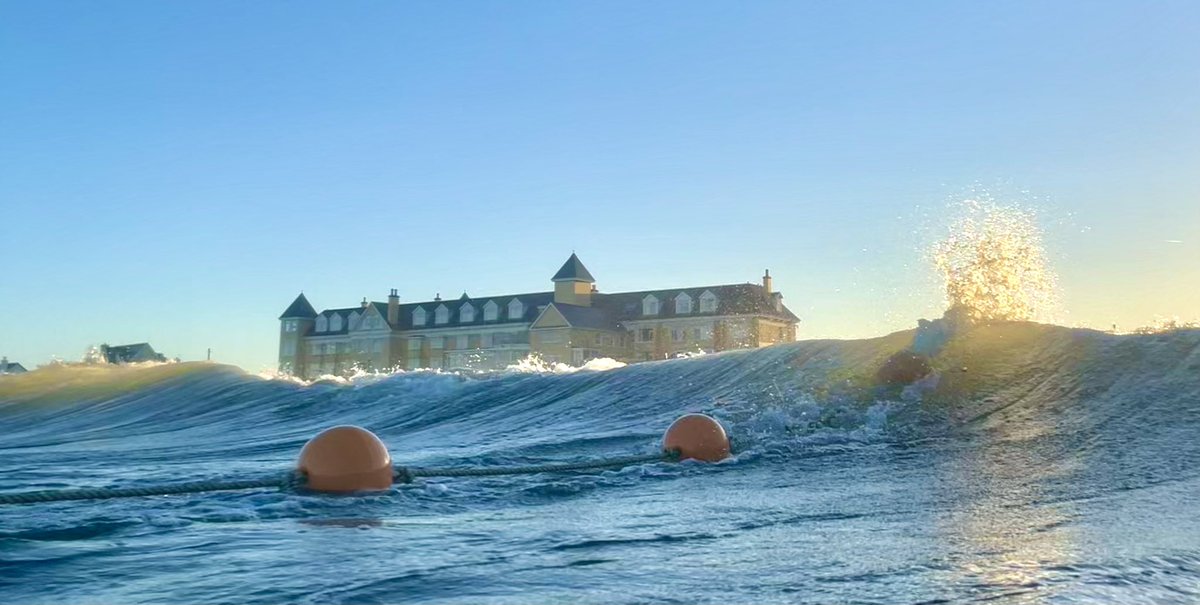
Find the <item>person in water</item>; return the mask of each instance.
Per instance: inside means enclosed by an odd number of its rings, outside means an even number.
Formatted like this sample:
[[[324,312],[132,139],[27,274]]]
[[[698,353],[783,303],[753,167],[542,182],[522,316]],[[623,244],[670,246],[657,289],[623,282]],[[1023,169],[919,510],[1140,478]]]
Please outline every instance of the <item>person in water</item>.
[[[969,314],[965,308],[954,306],[947,310],[942,318],[931,321],[919,318],[917,330],[909,347],[891,355],[876,372],[876,383],[882,386],[902,386],[910,384],[932,373],[931,359],[939,354],[955,333],[969,324]]]

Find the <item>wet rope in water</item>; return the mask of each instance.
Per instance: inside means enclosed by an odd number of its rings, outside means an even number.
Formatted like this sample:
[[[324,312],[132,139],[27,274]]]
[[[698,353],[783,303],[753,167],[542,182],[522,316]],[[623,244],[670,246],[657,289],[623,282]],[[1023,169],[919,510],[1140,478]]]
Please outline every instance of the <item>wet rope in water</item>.
[[[217,491],[226,491],[267,488],[291,489],[301,484],[302,479],[296,472],[289,472],[284,475],[254,480],[230,481],[207,481],[139,487],[115,488],[89,488],[66,490],[47,490],[10,494],[0,494],[0,504],[21,504],[81,500],[92,500],[184,494]]]
[[[185,494],[218,491],[229,491],[264,488],[275,488],[287,490],[303,487],[304,481],[302,474],[292,471],[283,475],[253,480],[231,481],[221,481],[217,480],[153,486],[118,488],[89,488],[65,490],[47,490],[8,494],[0,494],[0,505],[42,503],[62,501],[93,500]],[[445,468],[406,468],[398,465],[393,472],[393,483],[410,483],[414,477],[457,477],[490,476],[548,473],[618,467],[647,462],[676,461],[680,457],[676,451],[653,454],[584,462],[513,467]]]
[[[397,467],[393,476],[394,482],[401,483],[409,483],[413,478],[430,477],[464,477],[497,476],[575,471],[619,467],[648,462],[676,461],[680,458],[678,451],[593,461],[513,467],[440,468],[413,468]]]

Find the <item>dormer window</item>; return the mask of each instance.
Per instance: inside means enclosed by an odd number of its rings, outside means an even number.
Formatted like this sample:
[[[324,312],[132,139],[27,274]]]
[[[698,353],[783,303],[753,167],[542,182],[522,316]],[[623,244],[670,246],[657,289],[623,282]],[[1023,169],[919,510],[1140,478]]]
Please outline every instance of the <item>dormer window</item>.
[[[643,311],[643,315],[657,315],[659,312],[659,301],[654,295],[648,295],[642,300]]]
[[[360,328],[361,322],[361,316],[356,312],[352,312],[349,317],[348,328],[351,330],[356,330]]]
[[[675,312],[678,314],[688,314],[692,312],[692,298],[686,293],[681,293],[675,297]]]
[[[412,316],[413,318],[413,325],[418,326],[425,326],[427,319],[426,315],[427,315],[426,311],[421,307],[417,307],[413,312]]]
[[[717,310],[717,297],[710,291],[706,290],[700,297],[699,311],[702,313],[715,313]]]
[[[488,301],[484,306],[484,321],[495,321],[498,316],[498,305],[493,301]]]
[[[322,315],[317,318],[316,325],[316,332],[323,332],[328,331],[328,321],[326,316]]]
[[[438,306],[435,311],[435,324],[439,325],[448,323],[449,319],[449,309],[444,304]]]
[[[330,319],[330,331],[340,331],[343,326],[343,321],[341,315],[334,314]]]
[[[513,299],[508,306],[508,315],[509,319],[521,319],[524,315],[524,305],[517,299]]]
[[[475,318],[475,309],[471,304],[467,303],[460,307],[460,323],[473,322]]]

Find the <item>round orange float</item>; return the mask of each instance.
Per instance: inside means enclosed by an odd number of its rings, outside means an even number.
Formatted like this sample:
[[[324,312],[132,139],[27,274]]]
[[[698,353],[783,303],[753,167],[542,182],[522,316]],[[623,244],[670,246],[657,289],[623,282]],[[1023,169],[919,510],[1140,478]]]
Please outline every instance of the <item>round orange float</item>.
[[[688,414],[677,419],[666,431],[663,441],[663,451],[679,451],[680,460],[693,459],[709,462],[717,462],[730,456],[730,444],[725,431],[719,422],[710,416],[699,414]]]
[[[330,428],[320,433],[307,442],[300,453],[296,468],[306,476],[305,488],[316,491],[344,493],[358,491],[376,491],[389,489],[393,481],[393,470],[389,452],[380,439],[371,432],[356,426],[343,425]]]

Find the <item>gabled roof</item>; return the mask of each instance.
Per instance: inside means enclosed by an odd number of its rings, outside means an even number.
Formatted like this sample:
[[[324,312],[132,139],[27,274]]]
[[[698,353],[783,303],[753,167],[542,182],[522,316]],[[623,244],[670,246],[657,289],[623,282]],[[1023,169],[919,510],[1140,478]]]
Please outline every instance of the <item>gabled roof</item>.
[[[561,313],[571,327],[578,328],[608,330],[615,330],[619,328],[610,311],[604,309],[559,303],[553,303],[552,306]]]
[[[291,318],[296,318],[313,319],[318,315],[302,292],[287,309],[282,314],[278,319]]]
[[[359,306],[348,308],[323,310],[320,314],[316,314],[315,317],[325,317],[327,321],[336,315],[340,317],[342,321],[342,327],[338,330],[332,330],[318,331],[315,325],[309,334],[323,336],[348,334],[350,326],[350,316],[353,314],[365,314],[367,310],[360,305]],[[371,302],[367,306],[374,306],[384,319],[385,323],[387,318],[387,303]]]
[[[18,362],[8,362],[6,363],[0,363],[0,373],[23,373],[28,371]]]
[[[438,300],[400,304],[397,322],[390,324],[393,330],[432,330],[467,326],[480,327],[528,323],[535,320],[542,309],[552,304],[572,326],[582,328],[616,330],[621,322],[661,318],[700,318],[721,315],[756,315],[776,318],[791,322],[799,322],[798,318],[771,294],[767,293],[761,285],[749,283],[604,294],[599,292],[592,295],[592,306],[588,307],[553,302],[554,292],[542,292],[474,298],[461,298],[455,301]],[[468,302],[477,309],[483,308],[490,300],[501,308],[495,320],[484,320],[482,313],[476,313],[473,321],[462,322],[460,313],[448,313],[448,322],[437,324],[432,317],[434,309],[443,304],[453,310]],[[657,316],[642,315],[642,299],[652,294],[665,303],[681,293],[686,293],[694,300],[691,313],[675,314],[675,304],[661,304]],[[322,316],[341,315],[344,325],[339,331],[311,332],[312,336],[342,335],[349,331],[349,314],[362,311],[361,307],[324,310]],[[698,300],[707,290],[718,298],[716,312],[699,312]],[[523,304],[523,314],[516,318],[508,317],[508,304],[518,298]],[[413,325],[412,314],[419,307],[424,308],[428,315],[425,324]],[[387,303],[372,302],[382,317],[387,318]]]
[[[781,303],[776,309],[776,296],[767,293],[760,284],[742,284],[720,285],[605,294],[601,293],[593,294],[593,307],[607,309],[617,321],[630,321],[643,319],[683,317],[699,317],[719,315],[758,315],[778,318],[797,323],[800,319]],[[642,315],[642,301],[648,295],[653,295],[661,302],[673,301],[680,293],[686,293],[694,300],[691,313],[676,314],[674,304],[660,304],[658,314],[653,316]],[[704,291],[712,292],[717,298],[717,311],[700,313],[698,302]]]
[[[570,257],[557,273],[553,276],[552,281],[582,281],[592,283],[596,281],[579,259],[575,253],[572,253]]]
[[[398,321],[390,326],[395,330],[436,329],[466,326],[491,326],[512,323],[528,323],[535,318],[539,308],[549,304],[553,299],[553,293],[549,292],[532,293],[475,298],[461,298],[453,301],[441,300],[408,303],[399,305]],[[439,305],[445,305],[447,309],[454,310],[469,302],[475,309],[480,309],[489,301],[494,301],[500,308],[500,312],[495,320],[484,320],[482,313],[476,313],[474,321],[462,322],[459,313],[449,313],[448,322],[439,324],[434,322],[433,313]],[[343,317],[343,329],[336,331],[312,332],[311,335],[320,336],[345,334],[348,330],[348,317],[350,313],[360,311],[361,307],[325,310],[319,314],[327,317],[337,314]],[[508,317],[508,306],[513,299],[519,299],[523,305],[523,314],[517,318]],[[418,307],[423,307],[429,316],[423,325],[413,325],[412,314]],[[372,302],[379,312],[387,320],[387,303]]]

